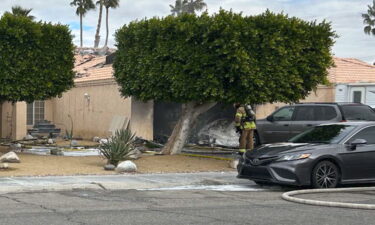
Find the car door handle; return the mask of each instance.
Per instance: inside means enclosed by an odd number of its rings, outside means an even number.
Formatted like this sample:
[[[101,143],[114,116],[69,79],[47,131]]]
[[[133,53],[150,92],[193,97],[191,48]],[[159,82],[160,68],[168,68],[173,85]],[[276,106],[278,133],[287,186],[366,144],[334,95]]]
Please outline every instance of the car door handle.
[[[314,126],[312,124],[308,124],[305,126],[309,127]]]
[[[288,124],[284,124],[285,128],[286,127],[290,126]]]

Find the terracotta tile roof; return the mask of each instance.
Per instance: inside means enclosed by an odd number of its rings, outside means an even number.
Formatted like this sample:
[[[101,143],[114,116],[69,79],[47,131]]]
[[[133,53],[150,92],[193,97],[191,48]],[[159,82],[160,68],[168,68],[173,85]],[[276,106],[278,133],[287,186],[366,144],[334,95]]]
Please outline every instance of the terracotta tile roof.
[[[113,77],[113,71],[112,64],[105,65],[106,56],[87,55],[83,55],[77,54],[75,57],[76,61],[75,62],[75,66],[74,70],[76,74],[75,82],[82,82],[100,80],[108,79],[112,79]]]
[[[99,80],[112,79],[113,77],[113,70],[112,65],[106,65],[100,68],[92,68],[86,71],[86,73],[81,77],[75,79],[76,84],[77,83],[79,82],[92,81]]]
[[[369,64],[360,60],[352,58],[342,58],[334,57],[335,67],[329,69],[329,76],[328,78],[331,83],[370,83],[375,82],[375,66]],[[104,65],[107,56],[86,55],[82,55],[76,54],[75,70],[77,74],[76,82],[82,82],[99,80],[112,79],[113,77],[113,71],[112,64]]]
[[[335,67],[329,69],[329,76],[328,78],[331,83],[370,83],[375,82],[375,66],[369,64],[360,60],[352,58],[342,58],[334,57]]]

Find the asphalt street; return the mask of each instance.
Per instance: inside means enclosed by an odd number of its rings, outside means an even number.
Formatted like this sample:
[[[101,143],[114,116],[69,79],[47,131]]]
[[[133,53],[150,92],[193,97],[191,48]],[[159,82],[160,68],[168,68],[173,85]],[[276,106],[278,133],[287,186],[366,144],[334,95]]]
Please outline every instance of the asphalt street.
[[[183,190],[165,190],[161,191],[139,190],[110,191],[100,190],[79,190],[64,192],[19,193],[0,195],[0,224],[24,225],[57,224],[85,225],[120,224],[203,224],[207,225],[214,224],[252,224],[256,225],[283,224],[304,224],[308,225],[325,224],[333,225],[374,224],[375,218],[374,211],[319,207],[296,204],[284,201],[280,197],[282,192],[275,190],[270,191],[266,189],[258,192],[233,191]]]
[[[107,176],[38,177],[0,178],[0,224],[38,225],[43,224],[85,225],[120,224],[215,224],[252,224],[256,225],[283,224],[301,224],[308,225],[312,224],[343,225],[366,225],[375,224],[375,214],[370,210],[334,208],[306,205],[289,202],[281,199],[281,194],[295,188],[275,186],[259,186],[250,181],[237,179],[234,173],[217,173],[173,174],[147,174]],[[298,195],[302,198],[332,201],[341,201],[368,204],[375,203],[374,191],[357,193],[327,193]]]

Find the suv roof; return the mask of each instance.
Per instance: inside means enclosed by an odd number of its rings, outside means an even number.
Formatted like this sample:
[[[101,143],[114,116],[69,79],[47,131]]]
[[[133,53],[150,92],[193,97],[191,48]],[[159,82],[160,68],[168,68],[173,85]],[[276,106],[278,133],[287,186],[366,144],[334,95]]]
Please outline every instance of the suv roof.
[[[311,104],[312,105],[319,104],[323,104],[338,105],[366,105],[361,103],[345,102],[304,102],[302,103],[295,103],[295,105],[307,105]]]

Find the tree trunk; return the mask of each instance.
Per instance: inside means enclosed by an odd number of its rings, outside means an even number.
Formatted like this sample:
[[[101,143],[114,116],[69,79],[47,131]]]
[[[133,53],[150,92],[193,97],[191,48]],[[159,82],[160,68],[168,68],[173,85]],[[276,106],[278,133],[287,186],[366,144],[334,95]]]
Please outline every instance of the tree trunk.
[[[98,23],[95,37],[94,48],[98,48],[100,40],[100,34],[101,24],[102,18],[103,4],[101,0],[100,4],[99,13]]]
[[[109,29],[108,25],[109,21],[109,15],[108,17],[109,9],[110,8],[106,8],[106,38],[104,47],[106,47],[108,43]]]
[[[83,45],[83,32],[82,17],[83,17],[81,13],[80,15],[80,46],[82,49]]]
[[[172,155],[181,153],[182,150],[187,140],[190,130],[198,116],[203,113],[207,111],[211,108],[217,104],[215,103],[206,103],[202,104],[194,102],[190,102],[182,105],[182,109],[181,116],[174,129],[165,146],[162,151],[162,154],[170,154]]]

